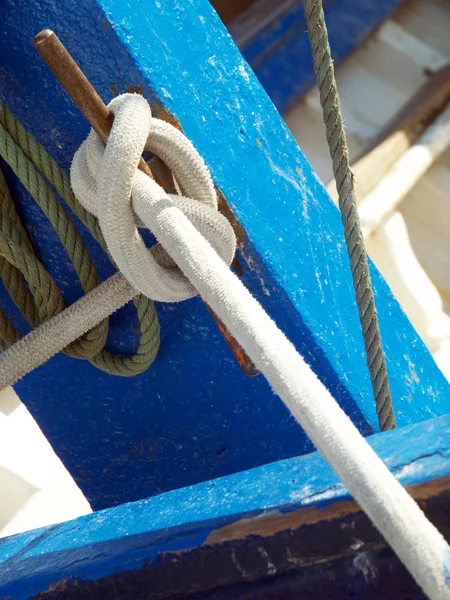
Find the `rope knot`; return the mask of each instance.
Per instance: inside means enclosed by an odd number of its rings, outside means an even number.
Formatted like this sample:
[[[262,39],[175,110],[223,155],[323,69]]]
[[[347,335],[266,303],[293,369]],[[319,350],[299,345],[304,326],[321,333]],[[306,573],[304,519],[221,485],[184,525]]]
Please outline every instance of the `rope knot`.
[[[99,136],[92,130],[75,155],[71,169],[71,181],[75,194],[82,205],[98,218],[108,248],[118,267],[134,288],[151,299],[166,302],[178,302],[194,296],[198,293],[170,257],[170,247],[164,250],[158,243],[148,250],[137,227],[151,228],[151,224],[163,213],[175,216],[180,210],[200,232],[228,266],[233,259],[237,242],[229,221],[217,211],[217,198],[210,174],[203,160],[188,139],[172,125],[152,117],[150,106],[142,96],[126,93],[111,102],[109,106],[115,116],[110,135],[105,146]],[[160,157],[173,172],[181,195],[168,194],[153,180],[137,169],[143,150],[149,151]]]

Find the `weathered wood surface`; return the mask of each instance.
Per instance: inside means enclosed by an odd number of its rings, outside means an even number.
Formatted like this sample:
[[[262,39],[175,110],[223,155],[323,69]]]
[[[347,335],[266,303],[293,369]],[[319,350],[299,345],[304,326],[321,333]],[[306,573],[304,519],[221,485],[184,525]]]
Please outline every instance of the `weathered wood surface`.
[[[414,143],[443,110],[450,100],[450,64],[430,76],[430,78],[396,115],[392,119],[369,143],[351,165],[355,176],[356,184],[356,195],[359,201],[369,194],[379,181],[395,163]],[[334,180],[327,185],[327,190],[333,199],[337,199],[337,193]]]
[[[290,338],[365,436],[378,428],[339,215],[304,156],[208,2],[159,2],[144,5],[140,2],[49,0],[33,15],[25,1],[3,7],[4,36],[0,36],[0,96],[65,168],[89,128],[32,48],[31,39],[43,26],[55,29],[105,101],[127,89],[139,89],[150,100],[160,100],[178,122],[204,158],[241,231],[238,259],[243,281]],[[154,366],[142,376],[126,379],[105,375],[86,363],[60,355],[18,383],[15,389],[94,508],[107,507],[311,451],[312,444],[262,378],[245,378],[199,298],[179,305],[158,305],[162,335],[162,346]],[[376,270],[372,271],[398,424],[402,426],[449,412],[450,394],[447,384]],[[8,176],[41,258],[60,284],[67,301],[72,303],[82,292],[52,230],[24,191]],[[136,345],[134,311],[125,310],[111,318],[110,348],[127,352]],[[103,278],[111,273],[111,266],[95,242],[83,231],[84,238]],[[16,315],[4,293],[0,293],[0,302],[9,314]]]
[[[418,588],[320,455],[315,454],[283,461],[220,479],[96,513],[62,524],[40,529],[0,541],[0,597],[15,600],[38,598],[42,600],[98,598],[105,600],[157,600],[186,597],[243,598],[292,598],[315,592],[314,598],[423,598]],[[450,538],[450,415],[370,438],[370,443],[401,482],[420,503],[432,521]]]

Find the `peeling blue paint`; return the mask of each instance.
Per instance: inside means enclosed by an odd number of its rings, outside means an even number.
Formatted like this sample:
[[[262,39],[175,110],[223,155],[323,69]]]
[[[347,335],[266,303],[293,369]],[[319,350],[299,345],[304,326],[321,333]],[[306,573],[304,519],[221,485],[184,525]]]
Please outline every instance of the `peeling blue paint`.
[[[331,504],[349,499],[348,492],[322,457],[316,452],[307,456],[286,460],[133,503],[126,504],[85,516],[63,524],[41,529],[0,541],[0,596],[21,600],[48,588],[52,583],[68,578],[95,580],[112,573],[140,568],[149,561],[164,560],[164,553],[186,549],[194,551],[202,546],[213,532],[227,524],[264,515],[290,512],[312,506],[319,510]],[[388,433],[372,436],[368,441],[403,485],[421,485],[450,476],[450,415]]]

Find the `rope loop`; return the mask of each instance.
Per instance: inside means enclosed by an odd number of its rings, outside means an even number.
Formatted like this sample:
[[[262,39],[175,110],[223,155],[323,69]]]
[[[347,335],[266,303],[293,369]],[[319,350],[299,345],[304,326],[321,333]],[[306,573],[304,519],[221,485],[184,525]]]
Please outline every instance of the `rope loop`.
[[[85,292],[89,293],[101,283],[94,264],[74,224],[56,195],[55,190],[103,248],[107,250],[97,219],[83,208],[74,196],[68,175],[31,135],[4,104],[0,102],[0,155],[11,168],[49,220],[65,249]],[[34,329],[65,309],[64,299],[56,283],[39,260],[17,211],[5,179],[0,168],[0,276],[7,291],[21,313]],[[140,329],[139,346],[133,356],[123,356],[109,352],[105,347],[109,328],[108,319],[104,320],[64,349],[64,353],[75,358],[88,360],[96,367],[110,374],[122,376],[135,376],[145,371],[155,359],[159,346],[159,324],[153,301],[138,294],[133,300],[138,314]],[[3,351],[19,340],[23,335],[0,308],[0,347]]]
[[[142,96],[135,94],[125,94],[113,100],[109,106],[115,116],[111,132],[105,146],[93,130],[74,156],[71,171],[71,182],[76,196],[85,209],[97,217],[108,248],[118,267],[133,287],[150,299],[165,302],[178,302],[198,295],[196,290],[159,243],[148,250],[138,230],[143,224],[142,214],[147,222],[149,213],[166,205],[167,211],[180,209],[200,232],[228,266],[232,263],[236,247],[235,235],[229,221],[217,211],[217,197],[211,177],[205,163],[189,140],[172,125],[152,117],[150,106]],[[137,169],[140,157],[144,150],[152,152],[161,158],[172,171],[182,195],[167,194],[159,185]]]

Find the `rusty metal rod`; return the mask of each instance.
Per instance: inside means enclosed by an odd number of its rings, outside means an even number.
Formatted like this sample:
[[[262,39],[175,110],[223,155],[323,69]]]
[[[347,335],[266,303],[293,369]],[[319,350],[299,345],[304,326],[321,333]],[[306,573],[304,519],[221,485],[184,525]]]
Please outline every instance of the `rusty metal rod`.
[[[36,35],[32,42],[35,48],[76,105],[92,127],[104,141],[108,138],[114,118],[113,114],[104,103],[94,88],[54,32],[49,29],[45,29]],[[152,172],[141,156],[138,168],[152,178]]]
[[[103,102],[94,88],[63,45],[56,34],[52,30],[46,29],[37,34],[33,41],[33,45],[89,123],[105,142],[109,134],[114,118],[113,114]],[[152,178],[168,192],[175,194],[176,190],[171,172],[159,157],[153,157],[154,173],[149,167],[141,156],[138,168]]]
[[[57,36],[52,30],[46,29],[36,35],[32,43],[44,61],[92,127],[105,142],[108,137],[112,126],[114,117],[91,84]],[[256,376],[258,372],[245,352],[206,303],[207,308],[244,373],[249,376]],[[141,156],[138,168],[153,179],[152,171]],[[159,170],[166,181],[167,168]],[[165,191],[173,192],[164,185]]]

